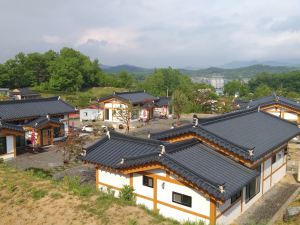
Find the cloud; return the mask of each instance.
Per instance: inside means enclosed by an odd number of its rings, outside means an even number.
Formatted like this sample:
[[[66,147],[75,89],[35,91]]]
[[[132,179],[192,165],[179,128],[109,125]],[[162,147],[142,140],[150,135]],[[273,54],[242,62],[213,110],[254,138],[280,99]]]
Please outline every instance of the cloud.
[[[51,49],[57,50],[64,46],[76,48],[93,58],[99,58],[102,63],[112,65],[127,63],[150,67],[168,66],[179,67],[193,66],[198,67],[212,66],[238,60],[285,60],[289,58],[299,58],[300,48],[300,4],[299,0],[243,0],[239,1],[233,0],[149,0],[90,0],[88,4],[78,0],[46,0],[42,1],[30,0],[23,1],[11,0],[9,1],[0,1],[0,26],[3,31],[0,37],[0,62],[6,60],[19,52],[44,51]]]

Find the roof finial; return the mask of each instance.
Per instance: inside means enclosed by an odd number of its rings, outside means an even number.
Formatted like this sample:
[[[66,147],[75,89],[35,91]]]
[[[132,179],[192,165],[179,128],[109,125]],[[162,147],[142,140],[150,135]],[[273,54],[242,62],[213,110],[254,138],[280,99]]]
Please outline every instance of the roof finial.
[[[199,126],[198,125],[198,121],[199,123],[198,119],[199,120],[196,114],[194,114],[193,117],[193,127]]]
[[[220,193],[223,193],[221,194],[225,193],[225,183],[222,184],[218,186]]]
[[[164,154],[165,152],[165,146],[164,145],[160,145],[161,149],[161,150],[160,154]]]
[[[108,131],[107,129],[106,134],[109,140],[111,138],[110,133],[109,129]]]
[[[120,164],[124,164],[125,160],[126,159],[122,158]]]
[[[148,132],[148,136],[147,136],[149,140],[151,138],[151,134],[149,130]]]
[[[50,117],[48,113],[46,116],[47,120],[50,120]]]
[[[250,149],[248,149],[249,156],[254,156],[254,148]]]
[[[58,100],[62,99],[60,98],[62,97],[58,96]]]
[[[260,112],[260,104],[258,107],[258,112]]]
[[[0,117],[0,127],[2,124],[2,117]]]

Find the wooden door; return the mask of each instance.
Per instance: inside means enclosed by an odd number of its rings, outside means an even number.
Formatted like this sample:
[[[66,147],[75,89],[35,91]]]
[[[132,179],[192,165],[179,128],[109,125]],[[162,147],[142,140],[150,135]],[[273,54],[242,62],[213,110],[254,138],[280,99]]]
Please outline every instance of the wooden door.
[[[42,132],[42,144],[43,146],[47,145],[51,145],[52,143],[52,139],[51,141],[52,137],[52,133],[51,129],[43,129]]]

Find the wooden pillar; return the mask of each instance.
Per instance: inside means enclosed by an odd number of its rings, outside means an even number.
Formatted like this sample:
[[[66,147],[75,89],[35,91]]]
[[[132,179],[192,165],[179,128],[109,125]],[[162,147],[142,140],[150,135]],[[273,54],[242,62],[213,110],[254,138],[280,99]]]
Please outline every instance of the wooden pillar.
[[[96,167],[96,189],[98,190],[99,176],[99,169],[100,168]]]
[[[300,125],[300,114],[297,114],[297,124]]]
[[[54,141],[54,130],[52,126],[51,128],[51,145],[53,145]]]
[[[133,173],[131,173],[130,176],[130,187],[133,188]]]
[[[210,199],[210,225],[216,225],[216,201],[212,199]]]
[[[155,176],[153,179],[153,210],[157,210],[157,179]]]
[[[14,156],[15,158],[17,154],[16,145],[16,137],[14,134],[13,139],[13,146],[14,152]]]

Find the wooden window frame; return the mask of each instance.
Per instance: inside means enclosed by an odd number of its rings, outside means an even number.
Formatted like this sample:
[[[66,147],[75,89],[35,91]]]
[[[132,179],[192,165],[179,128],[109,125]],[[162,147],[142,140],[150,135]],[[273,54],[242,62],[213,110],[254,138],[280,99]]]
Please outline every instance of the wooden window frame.
[[[182,205],[186,206],[191,208],[192,206],[192,197],[187,195],[186,195],[176,192],[173,191],[172,194],[172,202]],[[174,197],[176,195],[180,195],[181,197],[181,201],[176,201]],[[188,202],[184,202],[184,198],[188,198],[191,200]]]
[[[154,184],[154,179],[151,177],[144,175],[143,176],[143,186],[144,186],[148,187],[153,188]],[[149,184],[149,180],[152,180],[152,185]]]

